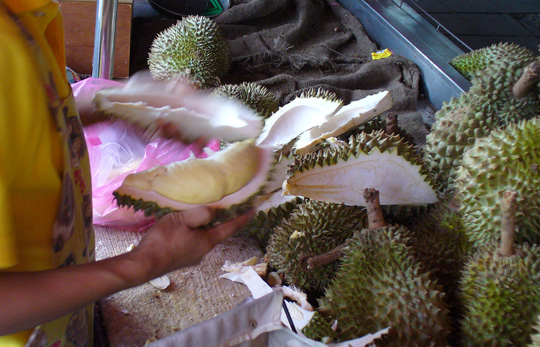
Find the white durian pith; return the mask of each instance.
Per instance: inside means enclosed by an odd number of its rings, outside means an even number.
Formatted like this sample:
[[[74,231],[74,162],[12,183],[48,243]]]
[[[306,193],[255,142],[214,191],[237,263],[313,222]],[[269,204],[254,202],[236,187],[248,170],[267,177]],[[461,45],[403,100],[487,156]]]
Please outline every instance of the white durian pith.
[[[215,137],[229,142],[242,140],[256,137],[260,134],[263,124],[263,119],[247,106],[238,101],[228,99],[224,97],[210,96],[201,91],[196,91],[190,86],[178,80],[164,81],[155,81],[147,74],[138,73],[132,76],[124,86],[100,91],[96,94],[94,100],[99,111],[128,121],[146,129],[152,128],[160,120],[166,123],[172,123],[181,131],[185,141],[193,141],[199,137],[211,138]]]
[[[351,129],[367,122],[391,108],[393,104],[393,100],[389,91],[384,91],[353,102],[340,108],[339,111],[322,123],[317,125],[301,134],[294,145],[296,154],[306,154],[316,149],[316,145],[329,138],[341,135]]]
[[[381,205],[417,205],[434,203],[438,200],[435,191],[427,181],[425,175],[420,172],[420,166],[412,164],[394,151],[381,152],[377,147],[368,154],[361,154],[357,157],[353,156],[347,160],[340,159],[335,164],[326,166],[318,166],[310,170],[295,173],[285,181],[283,186],[285,194],[301,196],[313,199],[349,205],[365,205],[362,192],[366,188],[375,188],[379,190]]]
[[[149,202],[154,202],[162,208],[170,208],[176,210],[183,210],[203,205],[216,208],[224,208],[244,202],[260,191],[265,184],[274,159],[274,153],[267,148],[256,146],[253,139],[231,144],[223,150],[203,159],[192,159],[163,166],[159,166],[149,170],[133,174],[127,176],[122,185],[116,190],[117,194],[131,197],[134,200],[141,200]]]
[[[323,122],[335,113],[342,106],[341,102],[321,98],[309,97],[307,98],[299,97],[280,108],[273,115],[266,119],[265,124],[261,133],[257,139],[257,144],[271,146],[276,149],[280,149],[289,143],[305,131]]]

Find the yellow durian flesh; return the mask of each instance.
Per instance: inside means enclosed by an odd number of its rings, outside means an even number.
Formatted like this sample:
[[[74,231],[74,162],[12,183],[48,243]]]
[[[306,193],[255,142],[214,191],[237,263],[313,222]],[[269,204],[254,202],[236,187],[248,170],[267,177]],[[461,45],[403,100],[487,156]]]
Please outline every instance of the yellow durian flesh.
[[[193,205],[208,204],[218,201],[225,196],[232,194],[248,184],[257,173],[259,166],[259,149],[254,143],[254,139],[234,143],[225,149],[212,155],[208,158],[194,159],[178,162],[165,166],[158,166],[146,171],[128,175],[121,186],[117,191],[121,194],[134,195],[133,191],[149,192],[150,196],[156,194],[172,201],[180,203]]]

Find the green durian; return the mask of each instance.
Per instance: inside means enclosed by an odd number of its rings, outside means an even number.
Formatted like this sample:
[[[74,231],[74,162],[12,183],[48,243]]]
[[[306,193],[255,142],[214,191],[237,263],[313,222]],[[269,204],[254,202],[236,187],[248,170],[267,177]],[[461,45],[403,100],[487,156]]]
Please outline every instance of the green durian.
[[[364,205],[362,194],[363,189],[370,187],[376,187],[380,192],[382,205],[424,205],[436,202],[437,198],[430,181],[429,172],[414,147],[406,143],[398,136],[385,134],[382,130],[368,134],[364,133],[350,137],[348,142],[337,142],[335,146],[330,146],[313,153],[295,157],[295,162],[290,166],[284,186],[284,193],[318,200],[327,201],[349,205]]]
[[[247,236],[255,239],[262,248],[266,247],[275,227],[287,219],[293,211],[303,200],[301,197],[283,196],[281,190],[272,194],[268,194],[259,196],[254,203],[256,207],[255,212],[255,217],[237,231],[238,234]]]
[[[540,347],[540,313],[536,318],[534,327],[534,331],[535,331],[531,337],[531,343],[527,346],[530,347]]]
[[[491,109],[489,99],[485,96],[469,93],[464,93],[458,98],[452,98],[449,103],[444,103],[441,109],[435,113],[436,120],[426,138],[426,143],[424,147],[424,159],[431,168],[434,176],[433,181],[437,186],[437,190],[442,197],[453,194],[456,169],[460,166],[463,154],[477,139],[487,135],[499,125]]]
[[[539,197],[540,177],[540,118],[536,117],[532,119],[513,124],[502,130],[493,131],[488,137],[480,140],[465,154],[461,168],[457,171],[457,191],[466,232],[470,240],[478,247],[490,242],[499,240],[500,236],[499,228],[502,217],[500,207],[500,203],[502,196],[506,190],[512,190],[517,192],[520,211],[517,216],[520,232],[517,236],[519,241],[540,242],[540,201]]]
[[[528,49],[513,43],[498,43],[490,46],[459,55],[451,60],[450,64],[470,81],[475,76],[483,71],[490,66],[503,60],[525,60],[530,59],[536,55]]]
[[[244,209],[251,204],[254,196],[262,193],[275,157],[271,150],[254,145],[254,138],[234,143],[223,150],[215,153],[206,158],[190,159],[163,166],[157,166],[145,171],[134,173],[127,176],[120,187],[113,193],[119,206],[132,207],[136,210],[143,210],[146,214],[159,216],[170,211],[191,209],[200,206],[207,206],[216,209],[233,211],[238,208]]]
[[[515,97],[513,87],[522,75],[526,67],[536,59],[532,57],[525,59],[511,59],[499,61],[486,67],[484,71],[472,80],[473,84],[468,93],[483,95],[487,97],[492,112],[497,119],[499,125],[506,125],[524,119],[529,119],[538,115],[540,111],[540,101],[537,90],[531,92],[521,97]]]
[[[422,271],[422,265],[413,257],[410,245],[412,234],[407,228],[399,226],[390,226],[379,223],[379,217],[373,218],[372,207],[368,205],[370,227],[356,232],[347,243],[338,273],[319,301],[318,314],[302,331],[307,336],[315,340],[332,339],[336,341],[346,341],[372,334],[389,327],[388,333],[381,339],[375,341],[377,346],[448,346],[447,337],[450,331],[447,308],[439,285],[430,278],[429,274]],[[329,331],[328,326],[335,328]]]
[[[176,78],[180,74],[192,75],[205,88],[220,85],[220,79],[230,68],[230,54],[228,45],[215,23],[206,16],[193,15],[185,17],[174,25],[159,33],[154,39],[151,46],[148,61],[149,70],[156,80],[167,80]]]
[[[461,321],[462,346],[525,346],[531,342],[531,335],[537,332],[534,321],[540,312],[540,304],[538,300],[540,293],[540,249],[539,245],[529,243],[515,244],[515,235],[521,232],[520,228],[516,228],[515,218],[517,207],[514,200],[508,200],[515,197],[515,192],[507,192],[504,197],[507,202],[503,203],[505,219],[500,224],[502,242],[494,241],[487,244],[474,254],[466,265],[461,281],[461,290],[462,300],[465,308],[463,317]]]
[[[265,258],[271,267],[275,268],[284,278],[286,282],[308,292],[320,293],[329,284],[337,269],[339,262],[334,262],[315,269],[308,269],[302,261],[306,258],[328,252],[352,236],[355,229],[359,229],[365,226],[366,216],[365,210],[359,207],[354,207],[331,203],[308,200],[298,206],[291,214],[289,218],[282,221],[274,230],[269,241]]]
[[[244,82],[240,84],[228,84],[217,87],[211,94],[223,96],[240,101],[247,105],[257,112],[262,118],[267,118],[279,109],[279,101],[273,93],[263,86],[253,82]]]

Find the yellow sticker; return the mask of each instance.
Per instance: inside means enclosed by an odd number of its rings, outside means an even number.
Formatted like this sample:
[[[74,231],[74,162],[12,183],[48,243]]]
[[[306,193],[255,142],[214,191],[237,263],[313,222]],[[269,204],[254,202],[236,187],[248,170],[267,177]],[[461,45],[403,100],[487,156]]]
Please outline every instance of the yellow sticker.
[[[389,57],[393,54],[392,53],[389,49],[385,49],[385,50],[372,53],[372,58],[373,60],[377,60]]]

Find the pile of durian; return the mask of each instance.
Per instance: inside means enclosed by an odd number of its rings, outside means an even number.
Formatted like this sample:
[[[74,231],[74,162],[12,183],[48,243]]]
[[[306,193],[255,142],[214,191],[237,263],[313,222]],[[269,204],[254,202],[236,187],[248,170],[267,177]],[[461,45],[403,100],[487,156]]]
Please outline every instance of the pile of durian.
[[[130,175],[115,194],[118,204],[156,215],[203,205],[223,211],[223,219],[252,207],[258,211],[254,219],[238,233],[255,238],[265,250],[270,270],[278,274],[282,282],[305,292],[316,311],[314,317],[300,333],[325,343],[346,341],[389,328],[376,345],[389,346],[540,346],[540,329],[540,58],[533,52],[513,44],[498,44],[457,57],[450,63],[473,83],[471,89],[441,107],[424,146],[415,145],[405,130],[398,127],[390,93],[385,91],[345,105],[337,96],[325,90],[311,90],[280,106],[271,92],[251,81],[236,85],[220,85],[219,79],[228,66],[223,40],[210,21],[189,16],[157,37],[148,61],[155,80],[189,79],[210,92],[210,96],[234,100],[248,107],[261,121],[251,122],[257,135],[230,136],[223,144],[223,149],[205,159],[192,159]],[[162,106],[158,117],[174,119]],[[233,117],[229,122],[247,124],[243,117]],[[197,64],[200,57],[213,69]],[[210,128],[225,121],[204,123]],[[196,49],[195,39],[204,48]],[[129,120],[129,111],[120,116]],[[191,58],[172,54],[192,54]],[[204,126],[197,129],[204,135]]]

